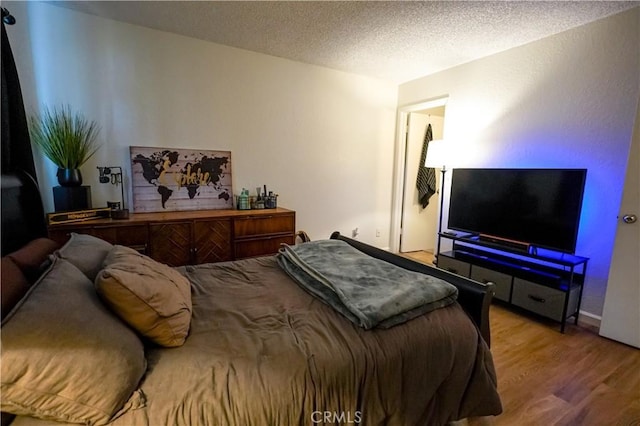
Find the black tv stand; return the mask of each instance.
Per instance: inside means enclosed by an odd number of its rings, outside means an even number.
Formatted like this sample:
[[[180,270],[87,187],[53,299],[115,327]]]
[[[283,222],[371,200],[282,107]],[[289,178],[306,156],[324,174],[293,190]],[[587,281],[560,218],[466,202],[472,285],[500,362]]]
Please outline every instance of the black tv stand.
[[[564,332],[566,320],[572,317],[577,324],[588,258],[545,250],[544,254],[527,245],[526,250],[516,244],[504,244],[503,240],[482,237],[477,235],[461,235],[443,232],[438,235],[439,240],[443,238],[452,241],[452,250],[436,253],[436,265],[440,268],[485,283],[490,282],[494,284],[496,292],[494,298],[507,304],[515,306],[561,323],[560,331]],[[442,246],[438,240],[438,247]]]

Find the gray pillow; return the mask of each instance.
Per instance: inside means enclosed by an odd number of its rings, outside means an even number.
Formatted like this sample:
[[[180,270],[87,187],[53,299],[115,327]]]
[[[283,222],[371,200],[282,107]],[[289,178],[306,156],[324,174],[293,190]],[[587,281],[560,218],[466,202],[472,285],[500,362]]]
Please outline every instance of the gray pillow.
[[[3,322],[2,333],[0,408],[4,412],[66,422],[101,425],[107,423],[117,412],[143,405],[142,393],[136,390],[146,368],[143,344],[134,332],[109,311],[100,301],[90,280],[77,268],[65,260],[54,257],[52,265],[34,285],[23,299]]]
[[[106,257],[113,247],[111,243],[90,235],[82,234],[72,233],[66,244],[56,252],[57,256],[70,262],[79,269],[93,282],[97,274],[102,268],[102,264]]]

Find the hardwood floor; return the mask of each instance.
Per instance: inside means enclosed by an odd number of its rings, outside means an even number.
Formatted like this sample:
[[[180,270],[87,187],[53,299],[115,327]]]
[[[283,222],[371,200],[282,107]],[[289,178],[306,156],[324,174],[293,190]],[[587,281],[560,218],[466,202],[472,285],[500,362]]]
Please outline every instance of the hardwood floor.
[[[562,426],[577,426],[640,425],[640,350],[599,336],[592,327],[575,326],[570,320],[564,334],[560,333],[558,324],[495,303],[491,309],[492,352],[498,378],[498,387],[503,405],[503,414],[497,417],[468,420],[468,425],[521,426],[555,425]],[[409,252],[408,257],[420,260],[423,255],[416,256]]]
[[[556,323],[543,321],[495,304],[491,308],[492,351],[498,377],[498,387],[503,404],[503,414],[493,419],[489,424],[502,425],[640,425],[640,350],[600,337],[591,329],[571,324],[566,327],[565,334],[561,334]]]
[[[424,251],[415,251],[411,252],[399,253],[401,255],[426,264],[433,266],[434,255],[432,252]]]

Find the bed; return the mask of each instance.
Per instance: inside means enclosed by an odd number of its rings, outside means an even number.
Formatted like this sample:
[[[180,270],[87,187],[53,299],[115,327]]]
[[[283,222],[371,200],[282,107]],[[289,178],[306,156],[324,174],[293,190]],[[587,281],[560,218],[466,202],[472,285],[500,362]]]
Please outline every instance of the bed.
[[[492,288],[409,260],[335,233],[329,238],[374,258],[418,274],[429,274],[455,285],[458,300],[388,328],[359,326],[303,288],[278,264],[278,255],[230,262],[169,268],[130,250],[89,236],[73,235],[63,248],[45,238],[37,238],[2,259],[2,410],[16,414],[13,425],[106,424],[117,426],[144,425],[296,425],[325,424],[408,425],[439,425],[469,417],[499,415],[501,407],[489,345],[488,311]]]

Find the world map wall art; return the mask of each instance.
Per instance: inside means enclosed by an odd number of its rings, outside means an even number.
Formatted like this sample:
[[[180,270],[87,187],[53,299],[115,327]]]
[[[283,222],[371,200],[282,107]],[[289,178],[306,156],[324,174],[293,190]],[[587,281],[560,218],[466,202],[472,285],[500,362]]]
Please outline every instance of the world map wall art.
[[[132,179],[133,208],[135,212],[148,212],[215,209],[233,209],[231,151],[202,150],[144,147],[130,146]]]

